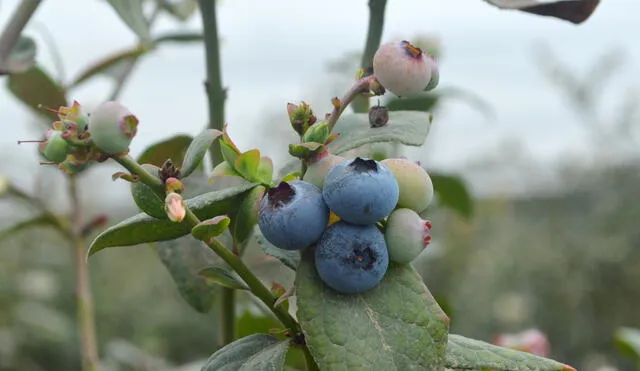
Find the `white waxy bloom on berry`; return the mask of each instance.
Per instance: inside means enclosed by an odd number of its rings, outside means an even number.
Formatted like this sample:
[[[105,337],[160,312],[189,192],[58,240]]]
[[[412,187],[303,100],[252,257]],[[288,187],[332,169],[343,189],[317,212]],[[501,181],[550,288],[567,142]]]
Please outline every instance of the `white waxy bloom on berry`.
[[[374,55],[373,62],[374,75],[378,81],[383,87],[399,97],[410,96],[424,91],[431,81],[433,61],[424,52],[407,41],[383,43]]]
[[[109,154],[120,154],[127,150],[131,142],[137,131],[138,119],[125,107],[119,103],[114,101],[106,101],[99,106],[90,114],[88,127],[94,144],[103,152]]]

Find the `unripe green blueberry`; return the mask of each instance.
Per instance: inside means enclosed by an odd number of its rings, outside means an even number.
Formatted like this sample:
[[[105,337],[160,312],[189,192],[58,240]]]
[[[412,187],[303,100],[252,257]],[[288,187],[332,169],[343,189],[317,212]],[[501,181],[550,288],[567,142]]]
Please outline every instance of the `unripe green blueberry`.
[[[89,130],[94,144],[102,151],[109,154],[119,154],[125,152],[128,148],[137,131],[138,119],[125,107],[119,103],[114,101],[107,101],[98,106],[91,114],[89,118]]]
[[[380,84],[387,90],[400,97],[413,95],[422,92],[429,83],[431,79],[431,62],[424,52],[407,41],[383,43],[374,55],[373,62],[374,75]]]
[[[402,264],[407,264],[414,260],[424,249],[430,242],[431,238],[430,234],[431,226],[431,222],[421,219],[416,212],[410,209],[401,208],[393,211],[388,218],[387,221],[384,234],[390,260]]]
[[[71,149],[70,146],[66,140],[62,138],[62,132],[51,129],[48,129],[45,135],[46,140],[39,145],[39,150],[47,160],[57,163],[63,162],[66,158]]]
[[[399,158],[384,159],[381,162],[386,165],[393,173],[399,185],[400,193],[397,208],[408,208],[420,213],[427,209],[433,200],[434,192],[433,184],[431,179],[427,172],[419,165],[411,160]]]
[[[327,174],[330,168],[337,164],[338,164],[343,162],[347,160],[343,157],[331,154],[329,154],[311,163],[308,167],[303,178],[303,180],[310,183],[315,185],[320,188],[322,188]]]

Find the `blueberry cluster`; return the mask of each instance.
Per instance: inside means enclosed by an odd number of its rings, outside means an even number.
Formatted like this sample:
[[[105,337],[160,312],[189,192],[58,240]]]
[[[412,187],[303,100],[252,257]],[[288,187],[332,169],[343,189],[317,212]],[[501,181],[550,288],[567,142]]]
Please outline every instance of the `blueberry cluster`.
[[[433,196],[433,187],[430,177],[423,168],[416,163],[406,159],[389,159],[378,161],[358,157],[345,160],[324,168],[326,172],[314,174],[317,185],[304,180],[294,180],[281,183],[267,192],[260,205],[259,214],[259,228],[266,239],[278,248],[289,250],[299,250],[314,246],[315,265],[319,276],[326,285],[341,293],[352,294],[364,292],[373,288],[381,281],[391,261],[402,264],[407,264],[414,260],[429,243],[431,224],[418,215],[429,206]]]

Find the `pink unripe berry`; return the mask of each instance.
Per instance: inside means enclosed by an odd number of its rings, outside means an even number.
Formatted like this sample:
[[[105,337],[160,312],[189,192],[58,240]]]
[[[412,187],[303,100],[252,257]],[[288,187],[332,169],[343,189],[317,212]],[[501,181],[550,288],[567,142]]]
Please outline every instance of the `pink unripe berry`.
[[[138,120],[128,109],[119,103],[114,101],[107,101],[98,106],[91,114],[89,120],[89,130],[94,144],[102,151],[109,154],[119,154],[125,152],[128,148],[137,131]]]
[[[304,175],[303,180],[310,183],[315,185],[320,188],[322,188],[324,184],[325,179],[330,168],[337,164],[344,162],[346,159],[343,157],[332,154],[327,154],[322,157],[316,160],[309,165]]]
[[[430,59],[424,52],[407,41],[383,43],[374,55],[373,62],[374,75],[378,81],[384,88],[401,97],[413,95],[422,92],[429,83],[432,75],[431,70],[432,64]]]
[[[385,240],[388,250],[390,259],[395,262],[402,264],[407,264],[414,260],[424,249],[430,243],[431,239],[430,233],[431,225],[429,221],[421,219],[419,215],[411,209],[401,208],[394,211],[388,216],[385,232]]]

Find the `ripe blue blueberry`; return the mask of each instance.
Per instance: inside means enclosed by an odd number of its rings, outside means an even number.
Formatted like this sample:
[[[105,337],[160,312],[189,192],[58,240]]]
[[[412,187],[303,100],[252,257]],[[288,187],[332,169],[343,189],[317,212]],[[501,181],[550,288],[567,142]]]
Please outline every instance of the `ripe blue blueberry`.
[[[353,224],[364,225],[373,224],[389,215],[396,206],[399,196],[399,186],[393,174],[387,166],[377,161],[357,157],[353,160],[349,160],[333,166],[329,171],[325,180],[322,192],[325,202],[334,213],[345,221]]]
[[[276,187],[269,190],[260,202],[258,225],[265,238],[276,247],[288,250],[298,250],[310,246],[320,238],[327,225],[329,217],[329,210],[323,200],[320,188],[307,182],[299,180],[294,180],[287,182],[282,182]]]
[[[389,258],[384,237],[375,225],[362,226],[350,224],[342,221],[332,225],[327,229],[318,243],[315,252],[315,266],[320,277],[325,284],[337,291],[346,294],[362,293],[375,287],[382,279],[389,265]]]

